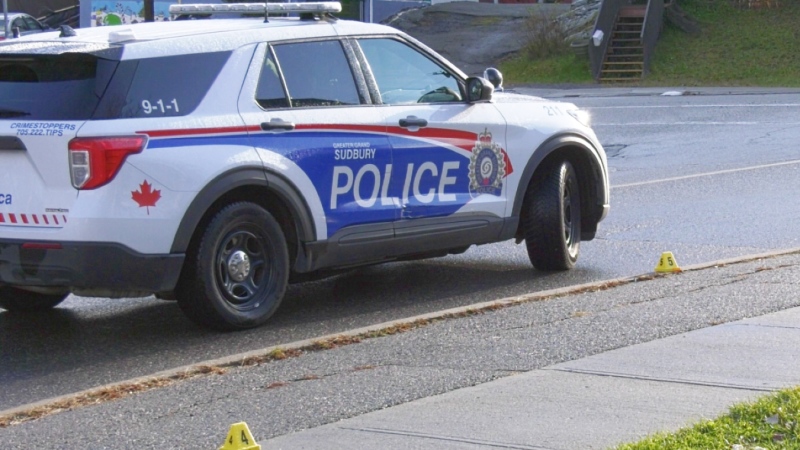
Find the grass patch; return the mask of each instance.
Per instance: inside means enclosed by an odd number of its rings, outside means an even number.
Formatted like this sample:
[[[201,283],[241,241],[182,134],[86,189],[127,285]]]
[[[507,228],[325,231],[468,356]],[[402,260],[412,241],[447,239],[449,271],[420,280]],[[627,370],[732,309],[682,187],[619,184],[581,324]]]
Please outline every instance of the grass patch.
[[[683,9],[699,21],[703,30],[701,36],[691,37],[672,27],[666,26],[655,51],[647,83],[678,85],[761,86],[800,86],[800,26],[800,2],[783,0],[778,8],[749,9],[737,7],[729,1],[685,0],[680,3]]]
[[[800,0],[781,0],[780,7],[751,9],[739,7],[732,0],[673,0],[701,24],[702,32],[699,36],[690,36],[671,26],[665,25],[651,62],[650,74],[638,84],[657,86],[771,86],[800,87]],[[588,68],[588,60],[576,58],[565,53],[556,57],[532,58],[529,51],[500,65],[508,84],[539,83],[593,83]]]
[[[729,413],[716,419],[704,421],[684,430],[669,434],[658,434],[636,443],[619,446],[616,450],[655,450],[686,449],[729,450],[733,449],[750,450],[760,447],[764,449],[800,449],[800,427],[797,423],[800,419],[800,386],[764,397],[753,403],[744,403],[732,407]]]
[[[532,83],[542,84],[571,83],[593,83],[588,58],[579,58],[570,53],[538,59],[517,58],[500,63],[500,69],[503,74],[505,82],[509,84]]]

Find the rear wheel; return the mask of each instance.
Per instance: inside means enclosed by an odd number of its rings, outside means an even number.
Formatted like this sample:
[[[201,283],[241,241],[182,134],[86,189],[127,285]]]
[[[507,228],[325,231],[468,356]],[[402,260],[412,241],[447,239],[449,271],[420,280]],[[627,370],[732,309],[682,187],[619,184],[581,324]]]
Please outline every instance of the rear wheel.
[[[33,292],[10,287],[0,287],[0,307],[12,312],[24,312],[45,311],[53,308],[64,300],[70,293],[56,294],[46,294]]]
[[[227,206],[217,213],[206,228],[196,248],[190,249],[177,292],[177,299],[180,307],[189,318],[198,324],[220,330],[236,330],[250,328],[263,324],[277,309],[287,288],[289,259],[286,241],[279,224],[271,214],[259,205],[247,201]]]
[[[578,259],[581,230],[580,196],[578,180],[572,165],[566,160],[550,167],[541,177],[531,182],[527,192],[523,206],[523,230],[530,261],[537,270],[565,270],[573,268]]]

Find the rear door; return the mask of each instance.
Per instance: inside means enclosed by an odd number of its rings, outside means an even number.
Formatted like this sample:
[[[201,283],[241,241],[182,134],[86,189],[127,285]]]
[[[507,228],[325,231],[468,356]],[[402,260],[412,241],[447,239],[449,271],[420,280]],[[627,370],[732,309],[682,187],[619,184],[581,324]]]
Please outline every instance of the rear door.
[[[97,76],[98,72],[111,73],[115,63],[80,54],[50,55],[0,55],[0,169],[3,175],[0,179],[0,227],[36,227],[61,228],[69,218],[70,209],[77,196],[77,191],[72,187],[68,158],[68,143],[94,111],[106,80]]]

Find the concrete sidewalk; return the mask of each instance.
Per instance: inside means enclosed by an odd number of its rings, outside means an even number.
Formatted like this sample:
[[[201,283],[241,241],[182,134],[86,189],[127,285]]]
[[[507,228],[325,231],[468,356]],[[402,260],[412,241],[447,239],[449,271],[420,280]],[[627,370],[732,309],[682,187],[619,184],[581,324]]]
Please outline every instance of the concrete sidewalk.
[[[772,390],[800,384],[800,307],[762,316],[728,323],[616,350],[424,399],[304,431],[259,442],[264,449],[354,449],[358,448],[407,449],[505,448],[510,449],[597,449],[637,440],[653,432],[675,430],[704,418],[712,418],[725,412],[734,403],[754,399]]]

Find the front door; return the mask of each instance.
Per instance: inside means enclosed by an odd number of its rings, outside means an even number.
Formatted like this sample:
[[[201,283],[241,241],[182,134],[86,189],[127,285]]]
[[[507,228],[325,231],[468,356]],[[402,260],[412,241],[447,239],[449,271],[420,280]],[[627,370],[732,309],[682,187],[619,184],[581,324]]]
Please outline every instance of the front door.
[[[398,39],[386,38],[365,38],[358,41],[375,79],[386,112],[389,140],[393,149],[393,164],[396,168],[393,183],[394,192],[400,192],[400,215],[398,227],[402,227],[402,222],[431,218],[439,218],[445,221],[450,217],[483,215],[504,218],[507,196],[505,177],[512,171],[505,150],[506,121],[492,103],[466,103],[458,76],[420,49]]]

